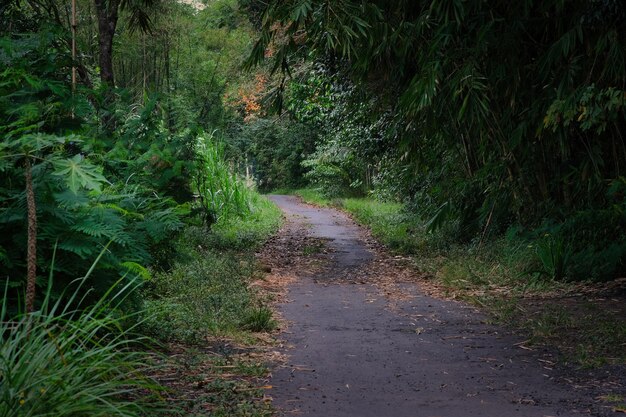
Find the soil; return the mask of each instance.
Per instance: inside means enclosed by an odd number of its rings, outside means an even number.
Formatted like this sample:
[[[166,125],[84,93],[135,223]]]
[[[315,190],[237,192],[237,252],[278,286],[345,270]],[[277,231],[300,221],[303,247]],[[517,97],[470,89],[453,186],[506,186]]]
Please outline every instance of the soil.
[[[272,200],[284,211],[287,221],[282,231],[270,241],[259,256],[269,273],[263,284],[279,296],[278,309],[281,315],[282,345],[280,351],[287,359],[273,370],[268,393],[280,415],[385,417],[558,416],[614,416],[613,410],[600,400],[594,384],[581,384],[579,376],[555,366],[554,353],[547,348],[527,348],[524,340],[509,330],[489,324],[488,318],[475,308],[460,302],[433,297],[432,284],[407,266],[405,260],[388,254],[345,214],[335,209],[314,207],[291,196],[271,196]]]

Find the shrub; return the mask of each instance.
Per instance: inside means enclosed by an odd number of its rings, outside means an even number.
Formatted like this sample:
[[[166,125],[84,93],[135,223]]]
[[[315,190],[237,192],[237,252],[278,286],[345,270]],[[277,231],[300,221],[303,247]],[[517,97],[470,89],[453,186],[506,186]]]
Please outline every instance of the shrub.
[[[162,340],[175,340],[196,343],[209,333],[216,334],[230,334],[246,329],[247,319],[259,303],[257,295],[249,286],[255,272],[255,260],[251,252],[266,240],[281,224],[281,212],[273,203],[253,192],[251,211],[246,217],[222,218],[208,230],[204,227],[189,227],[177,243],[185,257],[180,259],[171,271],[157,273],[145,286],[146,307],[151,313],[144,324],[144,330]]]

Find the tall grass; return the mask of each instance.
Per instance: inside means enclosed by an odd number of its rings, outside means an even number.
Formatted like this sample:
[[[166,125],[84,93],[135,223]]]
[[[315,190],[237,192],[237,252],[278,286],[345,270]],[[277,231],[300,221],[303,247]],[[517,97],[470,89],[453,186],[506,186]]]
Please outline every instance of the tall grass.
[[[93,270],[93,266],[87,275],[73,283],[74,291],[50,306],[52,280],[50,276],[47,294],[40,310],[13,318],[7,315],[6,289],[0,320],[0,417],[25,416],[128,416],[155,415],[165,410],[161,401],[157,401],[159,386],[144,375],[152,369],[151,363],[155,363],[151,354],[140,351],[147,339],[133,335],[133,328],[124,328],[123,323],[130,318],[122,313],[120,306],[137,285],[131,283],[121,284],[122,279],[96,303],[86,308],[79,308],[85,299],[84,283]]]
[[[243,216],[250,212],[251,191],[242,179],[233,172],[224,158],[224,146],[211,133],[199,137],[196,147],[196,153],[199,165],[194,180],[194,185],[198,194],[207,223],[212,224],[218,222],[222,217]]]

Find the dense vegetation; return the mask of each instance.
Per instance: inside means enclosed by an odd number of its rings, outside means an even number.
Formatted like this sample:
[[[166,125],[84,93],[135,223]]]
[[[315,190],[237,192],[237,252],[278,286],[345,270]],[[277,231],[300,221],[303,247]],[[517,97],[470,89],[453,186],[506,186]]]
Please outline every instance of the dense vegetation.
[[[159,343],[183,343],[187,350],[211,336],[226,336],[249,344],[253,332],[271,330],[275,323],[263,297],[249,285],[259,274],[253,252],[279,226],[280,211],[257,193],[231,135],[245,118],[244,92],[255,83],[255,76],[238,72],[251,47],[254,30],[234,1],[185,4],[174,1],[106,1],[76,0],[74,14],[68,2],[54,0],[12,1],[0,5],[0,273],[2,277],[2,305],[0,316],[0,416],[37,415],[149,415],[185,413],[210,404],[217,416],[246,414],[258,406],[248,403],[255,386],[246,386],[236,405],[213,394],[187,403],[165,401],[172,393],[156,383],[162,367],[183,366],[163,356]],[[252,376],[261,376],[266,370],[258,365]]]
[[[607,280],[626,274],[626,181],[625,105],[626,101],[626,8],[621,1],[606,0],[574,2],[525,0],[520,2],[476,1],[363,2],[346,0],[337,2],[271,0],[255,21],[262,30],[247,65],[253,66],[267,60],[280,77],[268,98],[289,117],[315,130],[314,146],[302,156],[304,178],[330,196],[369,195],[404,203],[407,211],[414,214],[416,239],[427,232],[441,235],[438,243],[465,244],[474,249],[501,236],[538,244],[537,259],[550,279]],[[299,138],[291,149],[301,154]],[[280,187],[299,182],[293,178]]]
[[[419,256],[421,269],[450,284],[496,286],[514,282],[524,288],[568,280],[606,281],[626,275],[626,5],[617,0],[430,1],[210,0],[78,0],[74,3],[58,0],[7,0],[0,7],[0,273],[4,285],[0,321],[0,381],[0,416],[41,414],[138,415],[172,411],[161,387],[146,375],[157,372],[152,365],[163,360],[154,347],[155,340],[195,345],[209,334],[246,340],[251,332],[271,329],[275,324],[263,298],[249,286],[258,271],[252,253],[280,224],[280,212],[255,191],[315,187],[305,193],[323,203],[335,198],[395,250]],[[215,415],[249,415],[268,411],[239,397],[237,410],[208,393]],[[253,375],[263,374],[262,367],[245,367]],[[77,391],[89,394],[75,402]],[[203,408],[191,403],[186,411]]]

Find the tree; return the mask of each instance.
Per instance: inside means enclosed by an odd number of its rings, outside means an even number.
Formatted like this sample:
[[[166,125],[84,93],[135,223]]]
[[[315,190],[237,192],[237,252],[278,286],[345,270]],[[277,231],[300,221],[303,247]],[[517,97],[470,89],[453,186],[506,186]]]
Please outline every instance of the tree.
[[[128,15],[128,19],[130,30],[133,31],[138,29],[144,32],[149,32],[151,28],[151,20],[148,12],[155,7],[161,0],[94,0],[98,22],[99,44],[99,54],[100,76],[102,83],[109,88],[115,86],[113,66],[113,42],[117,26],[120,11],[126,11]]]

